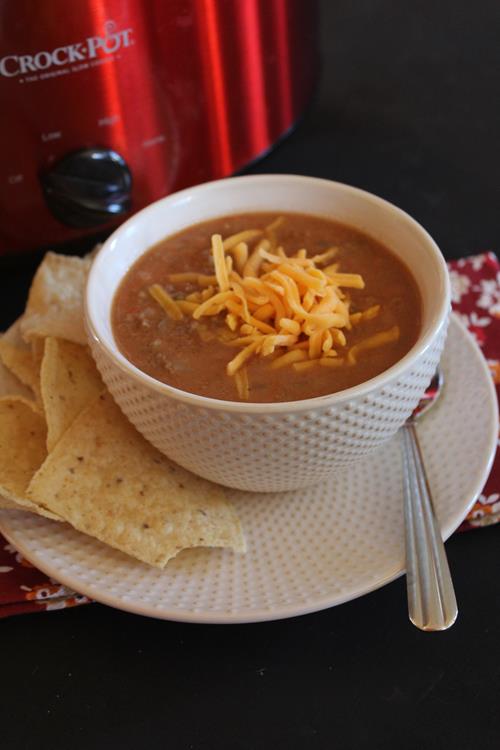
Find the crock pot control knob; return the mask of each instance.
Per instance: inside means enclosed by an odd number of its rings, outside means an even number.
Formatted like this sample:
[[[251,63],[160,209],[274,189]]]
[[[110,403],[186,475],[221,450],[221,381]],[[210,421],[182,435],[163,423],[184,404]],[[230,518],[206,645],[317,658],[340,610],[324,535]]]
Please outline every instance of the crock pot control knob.
[[[89,228],[109,223],[112,219],[125,213],[130,209],[132,180],[130,171],[124,159],[113,150],[102,148],[89,148],[73,152],[64,157],[40,177],[46,201],[53,215],[67,226],[79,228]]]

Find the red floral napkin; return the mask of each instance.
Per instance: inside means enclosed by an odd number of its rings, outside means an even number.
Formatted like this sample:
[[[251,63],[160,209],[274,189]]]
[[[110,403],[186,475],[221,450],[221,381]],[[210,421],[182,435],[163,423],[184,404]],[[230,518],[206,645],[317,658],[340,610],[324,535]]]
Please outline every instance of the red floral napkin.
[[[475,337],[487,360],[500,398],[500,264],[496,256],[491,252],[451,262],[449,266],[452,289],[452,299],[453,307]],[[38,571],[0,535],[0,617],[28,612],[61,609],[91,602],[88,598],[78,594]],[[482,493],[458,531],[463,531],[500,522],[500,451],[496,457],[491,473]]]
[[[497,396],[500,403],[500,262],[494,253],[490,252],[448,263],[452,289],[452,302],[453,308],[467,326],[481,348],[489,366],[496,388]],[[483,490],[469,514],[460,527],[459,531],[490,525],[500,522],[500,452],[498,449],[489,477]]]

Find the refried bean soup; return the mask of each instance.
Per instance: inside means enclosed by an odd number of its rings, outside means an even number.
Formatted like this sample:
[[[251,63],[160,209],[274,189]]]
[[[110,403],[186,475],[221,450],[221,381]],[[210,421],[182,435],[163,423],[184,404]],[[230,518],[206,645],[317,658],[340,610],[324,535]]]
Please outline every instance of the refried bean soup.
[[[225,216],[191,226],[149,248],[129,269],[116,292],[112,308],[112,328],[118,348],[129,361],[153,378],[183,391],[222,400],[249,402],[288,402],[332,394],[371,379],[396,363],[415,345],[421,329],[421,298],[416,282],[406,265],[387,247],[360,231],[327,218],[304,214],[259,212]]]

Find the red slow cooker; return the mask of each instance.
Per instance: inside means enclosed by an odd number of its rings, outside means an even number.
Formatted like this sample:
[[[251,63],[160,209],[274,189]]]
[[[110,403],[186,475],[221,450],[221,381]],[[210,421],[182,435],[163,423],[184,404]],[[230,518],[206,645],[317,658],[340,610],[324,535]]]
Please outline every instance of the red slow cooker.
[[[110,228],[151,201],[182,187],[231,174],[265,152],[292,125],[308,101],[317,74],[317,10],[315,0],[69,0],[0,0],[0,253],[9,253],[66,242]]]

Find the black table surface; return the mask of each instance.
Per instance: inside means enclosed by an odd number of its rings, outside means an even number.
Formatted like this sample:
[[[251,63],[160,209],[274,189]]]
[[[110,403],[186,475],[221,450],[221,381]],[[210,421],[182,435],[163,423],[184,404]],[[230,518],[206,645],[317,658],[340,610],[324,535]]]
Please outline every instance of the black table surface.
[[[202,626],[151,620],[95,604],[70,610],[10,618],[0,623],[0,744],[4,749],[173,748],[204,750],[227,748],[398,748],[430,750],[445,748],[498,748],[500,744],[500,526],[456,535],[446,544],[461,611],[456,625],[446,633],[423,634],[407,621],[404,578],[353,602],[308,616],[270,623],[236,626]],[[500,240],[499,208],[500,56],[499,52],[500,8],[497,0],[399,3],[395,0],[324,0],[322,7],[323,75],[316,98],[293,134],[249,172],[289,172],[327,177],[369,189],[407,210],[430,231],[448,258],[497,247]],[[1,268],[0,324],[4,327],[20,313],[36,260],[26,259]]]

